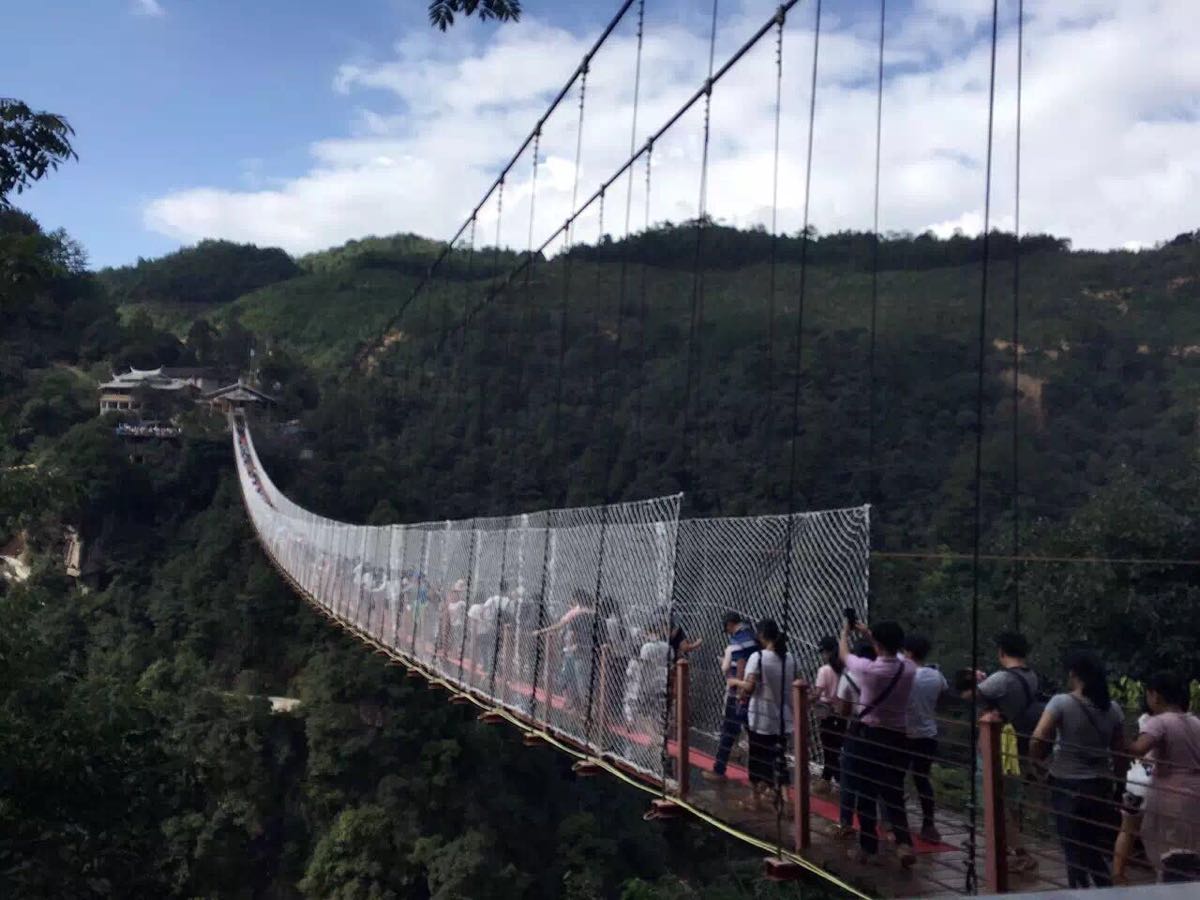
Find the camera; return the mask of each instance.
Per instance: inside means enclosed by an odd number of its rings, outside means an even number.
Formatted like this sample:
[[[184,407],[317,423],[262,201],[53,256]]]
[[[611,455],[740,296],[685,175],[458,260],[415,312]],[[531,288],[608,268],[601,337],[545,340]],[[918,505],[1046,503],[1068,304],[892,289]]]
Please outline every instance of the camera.
[[[855,609],[851,607],[845,607],[844,613],[849,629],[852,630],[857,626],[858,622],[857,614]]]

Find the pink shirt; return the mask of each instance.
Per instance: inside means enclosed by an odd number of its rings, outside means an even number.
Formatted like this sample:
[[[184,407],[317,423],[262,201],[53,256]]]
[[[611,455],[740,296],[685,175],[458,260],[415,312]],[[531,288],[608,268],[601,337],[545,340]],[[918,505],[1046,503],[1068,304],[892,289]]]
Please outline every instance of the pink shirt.
[[[1200,732],[1200,719],[1193,715],[1178,713],[1165,713],[1149,717],[1141,727],[1141,733],[1154,738],[1153,750],[1154,762],[1153,779],[1157,781],[1169,777],[1173,774],[1190,775],[1194,781],[1200,782]]]
[[[895,657],[870,660],[850,654],[846,659],[846,670],[851,673],[861,690],[859,704],[853,714],[857,716],[864,709],[870,710],[861,719],[867,725],[902,732],[906,731],[908,702],[917,667],[910,661]],[[900,668],[900,678],[882,702],[877,699],[885,692]]]
[[[837,688],[839,677],[831,665],[826,664],[819,668],[814,685],[813,702],[831,704],[836,698]]]

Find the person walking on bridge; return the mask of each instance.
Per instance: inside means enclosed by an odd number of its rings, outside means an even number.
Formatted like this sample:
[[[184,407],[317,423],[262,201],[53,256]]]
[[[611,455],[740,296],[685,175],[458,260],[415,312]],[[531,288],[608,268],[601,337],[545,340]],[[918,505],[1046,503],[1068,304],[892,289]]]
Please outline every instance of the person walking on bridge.
[[[881,802],[897,843],[900,863],[906,869],[916,862],[904,803],[903,782],[907,762],[906,745],[907,708],[917,666],[899,655],[904,643],[904,631],[897,622],[883,622],[869,630],[865,624],[846,620],[839,642],[839,653],[847,671],[857,680],[861,689],[860,708],[849,726],[847,738],[854,759],[852,779],[860,825],[859,846],[850,856],[862,865],[873,862],[878,858],[879,842],[876,815],[877,803]],[[850,653],[851,629],[857,630],[872,641],[876,654],[874,661]]]
[[[927,662],[932,643],[924,635],[912,634],[906,638],[904,645],[907,657],[917,668],[907,710],[908,768],[912,774],[922,813],[921,839],[935,844],[942,839],[935,823],[935,802],[933,785],[930,777],[932,765],[938,755],[938,725],[936,717],[936,707],[941,696],[949,690],[949,685],[937,665]]]
[[[733,749],[743,729],[747,727],[748,705],[741,699],[737,685],[745,678],[747,661],[760,648],[753,626],[744,620],[740,613],[731,610],[724,615],[723,628],[729,641],[722,660],[722,672],[726,680],[725,703],[718,748],[712,771],[703,771],[702,776],[707,780],[720,782],[725,780],[727,765]]]
[[[1121,783],[1128,765],[1122,708],[1110,697],[1105,667],[1097,655],[1088,651],[1075,651],[1068,660],[1070,691],[1056,695],[1048,702],[1032,737],[1030,749],[1035,761],[1052,755],[1049,767],[1051,802],[1067,868],[1070,889],[1112,886],[1109,861],[1119,825],[1119,811],[1113,799],[1114,776]]]
[[[1154,756],[1154,763],[1145,805],[1142,834],[1149,861],[1159,869],[1164,881],[1171,880],[1172,859],[1177,867],[1184,858],[1190,858],[1193,866],[1200,851],[1200,816],[1196,813],[1200,800],[1200,718],[1189,712],[1189,691],[1187,681],[1175,672],[1158,672],[1149,679],[1146,686],[1146,701],[1152,715],[1142,724],[1139,735],[1130,748],[1131,754],[1138,757]]]
[[[728,684],[741,689],[741,698],[748,702],[747,719],[749,731],[749,778],[753,792],[750,808],[756,811],[763,809],[768,792],[773,788],[785,790],[790,782],[785,751],[793,720],[791,688],[796,676],[795,658],[787,651],[785,635],[773,619],[762,619],[757,626],[757,642],[762,649],[754,651],[745,664],[744,679],[730,678]]]

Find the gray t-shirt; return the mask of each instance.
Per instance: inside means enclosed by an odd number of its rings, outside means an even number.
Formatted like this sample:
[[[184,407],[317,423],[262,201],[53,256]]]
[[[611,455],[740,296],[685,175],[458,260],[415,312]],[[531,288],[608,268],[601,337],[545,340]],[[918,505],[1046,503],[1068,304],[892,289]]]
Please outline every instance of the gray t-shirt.
[[[1018,718],[1030,704],[1032,698],[1036,697],[1038,686],[1038,678],[1036,673],[1026,668],[1008,668],[995,672],[978,685],[978,693],[985,702],[999,711],[1006,721],[1011,722]],[[1029,689],[1027,693],[1022,685],[1022,681]]]
[[[1087,699],[1081,700],[1072,694],[1063,693],[1053,696],[1044,710],[1057,722],[1057,736],[1049,771],[1053,777],[1063,779],[1088,779],[1112,776],[1111,746],[1114,732],[1124,724],[1124,717],[1120,706],[1113,701],[1107,710],[1101,711]]]

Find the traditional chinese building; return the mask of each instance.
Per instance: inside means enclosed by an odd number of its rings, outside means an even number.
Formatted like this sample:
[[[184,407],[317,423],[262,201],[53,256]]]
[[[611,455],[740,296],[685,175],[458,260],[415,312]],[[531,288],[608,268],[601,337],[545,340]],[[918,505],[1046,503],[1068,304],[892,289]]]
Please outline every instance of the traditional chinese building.
[[[141,370],[132,368],[127,372],[113,375],[112,379],[99,385],[99,413],[119,411],[138,412],[141,406],[140,394],[148,390],[169,392],[178,396],[195,399],[217,388],[220,383],[220,374],[214,370],[205,368],[169,367],[160,367],[150,370]]]
[[[219,412],[226,413],[234,409],[243,409],[249,406],[264,408],[275,404],[275,399],[239,380],[238,382],[221,388],[204,395],[203,400]]]

